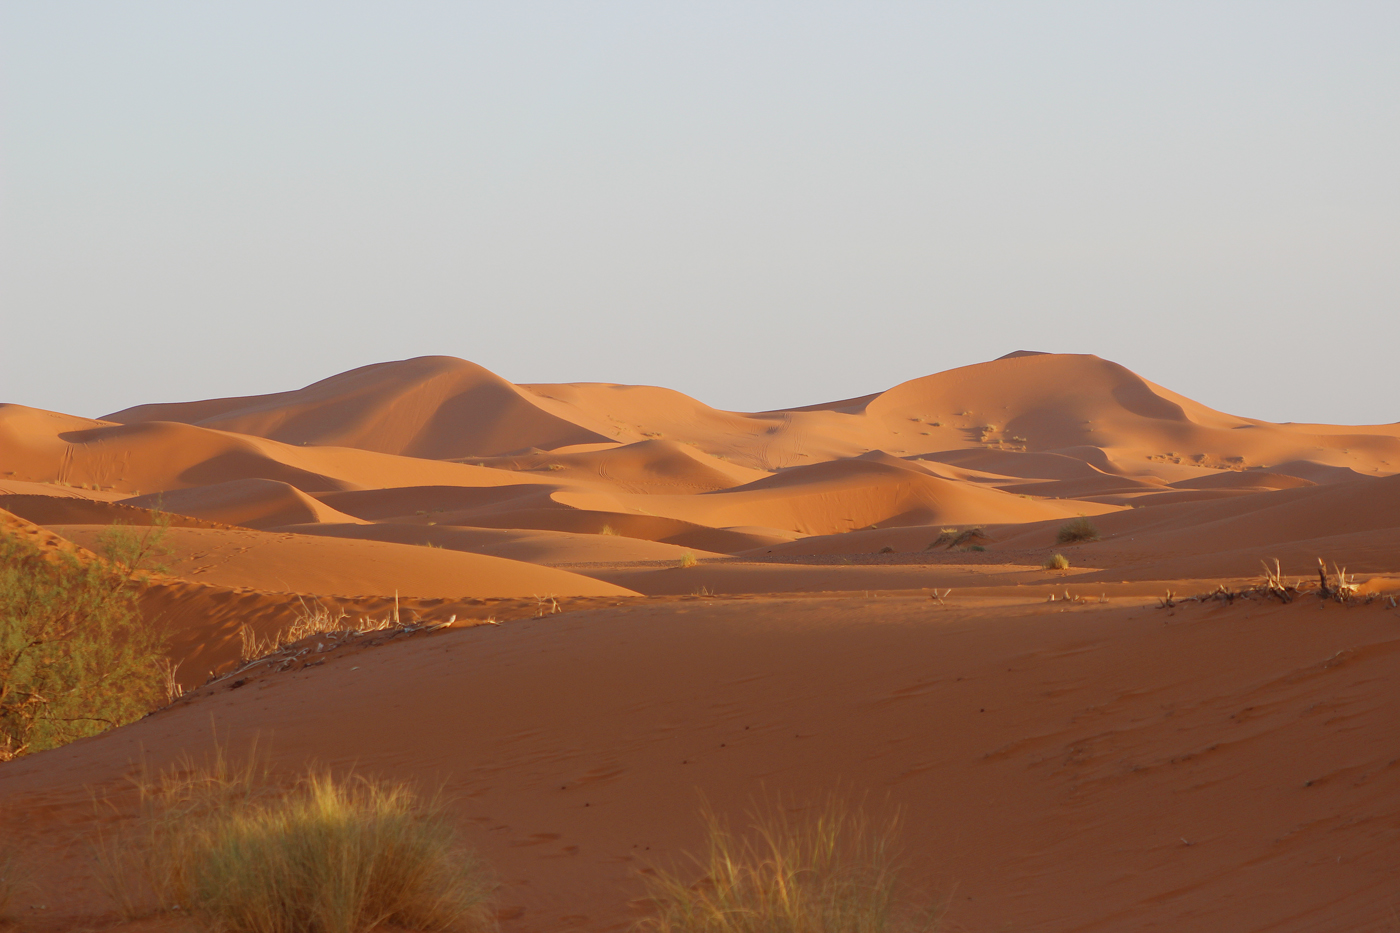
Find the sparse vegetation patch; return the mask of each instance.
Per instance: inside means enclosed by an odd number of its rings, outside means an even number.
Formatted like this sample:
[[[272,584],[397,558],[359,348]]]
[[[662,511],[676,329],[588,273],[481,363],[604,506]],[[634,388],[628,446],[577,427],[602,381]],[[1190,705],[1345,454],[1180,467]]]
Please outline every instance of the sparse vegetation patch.
[[[1100,535],[1096,527],[1085,517],[1081,516],[1061,527],[1057,534],[1057,542],[1063,544],[1098,540]]]
[[[941,528],[939,537],[926,546],[925,550],[931,550],[942,547],[949,549],[960,548],[971,549],[972,546],[992,541],[986,536],[984,526],[974,526],[964,529],[949,527]],[[978,550],[986,550],[979,546]]]
[[[159,703],[166,694],[162,636],[141,618],[136,601],[143,567],[156,551],[163,529],[153,527],[138,533],[126,528],[113,529],[99,541],[106,560],[86,560],[66,552],[47,552],[17,533],[0,529],[0,761],[58,746],[139,718]]]
[[[656,913],[638,923],[638,929],[655,933],[912,933],[937,929],[937,911],[903,901],[893,847],[896,823],[875,823],[863,815],[831,803],[809,816],[791,816],[783,806],[756,820],[748,835],[734,832],[714,814],[706,814],[707,837],[704,851],[688,867],[660,868],[646,878]]]
[[[105,883],[126,916],[179,909],[209,928],[236,933],[356,933],[387,926],[423,931],[489,929],[492,925],[487,905],[491,885],[481,863],[460,846],[440,800],[422,798],[403,784],[357,778],[339,779],[327,772],[311,771],[286,791],[277,787],[253,757],[248,765],[234,767],[220,754],[209,767],[193,767],[188,761],[156,778],[141,781],[142,817],[135,832],[102,848]],[[155,900],[142,911],[142,900]]]

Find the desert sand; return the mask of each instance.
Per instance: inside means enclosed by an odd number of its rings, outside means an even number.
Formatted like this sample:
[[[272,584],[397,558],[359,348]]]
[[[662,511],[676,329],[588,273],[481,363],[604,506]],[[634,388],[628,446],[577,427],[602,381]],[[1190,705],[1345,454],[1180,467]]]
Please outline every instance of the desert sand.
[[[0,834],[34,866],[32,887],[11,911],[19,929],[175,929],[165,919],[120,923],[94,872],[89,840],[131,811],[132,769],[260,740],[284,776],[313,762],[444,787],[466,838],[499,872],[498,914],[506,931],[621,930],[645,912],[639,873],[697,847],[701,798],[737,820],[765,793],[800,801],[834,790],[902,814],[909,880],[947,903],[946,929],[974,931],[1378,931],[1395,929],[1400,863],[1400,608],[1400,425],[1274,424],[1215,411],[1094,356],[1019,352],[852,399],[759,413],[722,412],[667,388],[602,384],[519,385],[451,356],[375,364],[276,395],[142,405],[96,419],[0,405],[0,521],[12,532],[89,560],[114,524],[161,535],[164,553],[142,589],[142,611],[165,631],[183,695],[132,725],[0,765]],[[408,626],[337,641],[312,639],[261,665],[244,656],[246,636],[272,637],[313,608],[365,629],[392,616]],[[1255,586],[1265,561],[1291,579],[1315,580],[1320,558],[1357,587],[1350,599],[1182,598]],[[1060,529],[1082,517],[1096,534],[1062,543]],[[1058,552],[1069,569],[1041,569]]]

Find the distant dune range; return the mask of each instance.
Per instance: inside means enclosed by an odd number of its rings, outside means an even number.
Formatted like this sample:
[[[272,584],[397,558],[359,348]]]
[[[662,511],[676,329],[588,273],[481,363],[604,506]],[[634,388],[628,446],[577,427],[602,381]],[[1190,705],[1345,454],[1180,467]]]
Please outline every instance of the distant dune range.
[[[151,514],[169,515],[170,573],[187,581],[308,597],[580,596],[635,591],[658,594],[926,588],[983,582],[988,565],[1032,575],[1051,548],[1066,551],[1073,565],[1065,579],[1119,581],[1240,576],[1276,556],[1291,573],[1309,573],[1319,555],[1359,572],[1387,572],[1399,520],[1400,425],[1349,427],[1266,423],[1213,411],[1094,356],[1022,353],[929,376],[860,398],[757,414],[719,411],[669,389],[604,384],[514,385],[463,359],[430,357],[366,366],[296,390],[263,396],[143,405],[95,419],[0,405],[0,508],[88,544],[105,524],[149,525]],[[1094,521],[1102,540],[1059,545],[1057,529],[1080,515]],[[931,547],[945,528],[985,526],[985,534],[956,548]],[[692,556],[703,565],[680,577],[673,567]],[[859,570],[835,559],[861,558]]]
[[[503,868],[506,932],[618,929],[636,915],[637,846],[671,854],[694,841],[695,788],[735,815],[754,786],[805,792],[849,780],[904,807],[928,831],[910,843],[918,877],[957,891],[949,912],[956,929],[1349,931],[1385,928],[1399,862],[1400,793],[1379,746],[1400,712],[1396,681],[1378,672],[1400,645],[1400,612],[1382,596],[1400,591],[1400,425],[1275,424],[1219,413],[1095,356],[1018,352],[851,399],[754,414],[720,411],[666,388],[604,384],[514,385],[475,364],[444,356],[373,364],[280,394],[138,406],[95,419],[0,404],[0,526],[53,552],[93,561],[114,526],[162,538],[141,596],[144,615],[165,627],[184,700],[137,725],[0,768],[0,829],[49,853],[37,876],[60,908],[47,930],[105,923],[100,892],[66,854],[93,820],[84,781],[113,786],[138,745],[160,762],[207,744],[211,721],[235,742],[267,730],[289,770],[313,760],[447,780],[464,821],[487,828],[472,839]],[[341,650],[310,641],[285,671],[237,675],[256,690],[230,692],[248,637],[268,639],[315,610],[362,629],[389,618],[443,627],[382,636]],[[1353,574],[1369,604],[1227,604],[1156,609],[1159,597],[1247,586],[1275,561],[1288,579],[1316,579],[1318,563]],[[1068,558],[1068,570],[1042,569],[1054,553]],[[1083,519],[1091,528],[1072,541],[1064,529]]]

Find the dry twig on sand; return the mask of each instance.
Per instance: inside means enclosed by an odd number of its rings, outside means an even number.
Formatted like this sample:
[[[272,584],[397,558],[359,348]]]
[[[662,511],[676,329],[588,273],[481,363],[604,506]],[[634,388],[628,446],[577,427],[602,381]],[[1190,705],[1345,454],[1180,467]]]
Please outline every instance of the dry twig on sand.
[[[1180,602],[1224,602],[1231,605],[1238,599],[1277,599],[1282,603],[1290,603],[1302,595],[1316,595],[1319,599],[1349,605],[1359,602],[1369,604],[1377,598],[1374,594],[1362,596],[1353,576],[1347,574],[1345,568],[1340,568],[1334,563],[1330,575],[1323,559],[1318,558],[1318,585],[1312,589],[1307,588],[1301,579],[1291,581],[1282,574],[1280,561],[1275,559],[1271,568],[1267,561],[1261,561],[1264,573],[1262,580],[1250,587],[1235,591],[1223,584],[1218,585],[1214,591],[1180,599],[1170,589],[1159,601],[1159,608],[1173,608]],[[1395,597],[1386,597],[1393,607],[1396,603]]]

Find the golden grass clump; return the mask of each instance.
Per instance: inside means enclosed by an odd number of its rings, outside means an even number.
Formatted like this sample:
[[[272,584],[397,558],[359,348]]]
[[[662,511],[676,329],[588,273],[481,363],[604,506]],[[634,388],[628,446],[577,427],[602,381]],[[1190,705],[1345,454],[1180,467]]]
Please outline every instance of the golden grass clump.
[[[302,599],[298,614],[292,624],[267,636],[260,636],[246,623],[240,627],[241,660],[245,662],[270,655],[283,648],[310,636],[343,633],[361,634],[398,628],[404,624],[399,608],[396,593],[394,609],[379,620],[363,616],[354,620],[343,610],[335,613],[320,603],[308,603]]]
[[[1042,565],[1042,569],[1047,570],[1067,570],[1070,566],[1069,560],[1062,554],[1057,553],[1046,559]]]
[[[1096,527],[1085,517],[1081,516],[1061,527],[1057,534],[1057,542],[1063,544],[1097,540],[1100,536]]]
[[[698,561],[694,554],[687,551],[682,554],[679,560],[678,567],[684,569],[696,566]]]
[[[749,835],[736,834],[713,813],[705,813],[707,836],[704,852],[691,858],[689,870],[657,868],[646,880],[656,913],[638,922],[638,930],[654,933],[912,933],[935,930],[937,911],[903,902],[893,846],[898,821],[873,822],[861,812],[847,810],[833,800],[806,818],[798,818],[781,806],[756,821]]]
[[[604,524],[600,532],[601,535],[618,536],[619,534],[610,524]]]
[[[210,767],[182,766],[140,783],[143,816],[136,832],[117,842],[100,847],[105,886],[128,918],[142,915],[141,902],[153,895],[159,912],[177,909],[208,927],[231,933],[359,933],[387,925],[423,931],[490,929],[495,925],[487,906],[490,886],[481,863],[460,847],[441,800],[421,798],[403,784],[360,778],[338,779],[327,771],[311,770],[289,789],[278,789],[252,755],[247,765],[235,769],[220,752]]]

